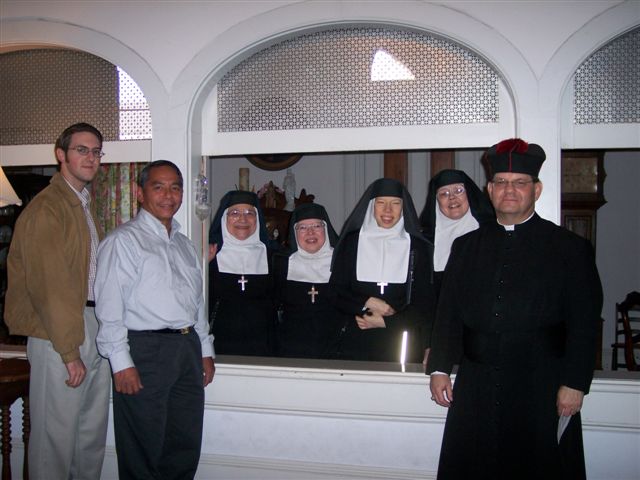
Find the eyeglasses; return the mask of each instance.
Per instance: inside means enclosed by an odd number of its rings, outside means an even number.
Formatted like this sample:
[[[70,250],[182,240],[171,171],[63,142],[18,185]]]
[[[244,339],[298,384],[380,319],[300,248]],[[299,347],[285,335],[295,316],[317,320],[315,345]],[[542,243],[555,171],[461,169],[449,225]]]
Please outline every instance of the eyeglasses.
[[[296,224],[294,227],[295,230],[302,233],[306,233],[317,230],[322,229],[324,230],[325,225],[324,221],[319,223],[309,224]]]
[[[227,212],[227,216],[231,218],[231,219],[235,221],[237,220],[242,216],[246,217],[250,219],[255,219],[257,214],[255,210],[245,209],[242,210],[238,209],[232,209]]]
[[[86,156],[90,154],[95,158],[101,159],[105,154],[101,149],[97,148],[91,149],[88,147],[82,145],[68,148],[68,150],[74,150],[82,156]]]
[[[466,191],[464,187],[465,186],[459,185],[461,186],[457,186],[452,189],[447,189],[441,190],[437,192],[437,196],[442,199],[446,199],[453,198],[457,197],[461,195]]]
[[[526,188],[529,184],[534,183],[534,180],[517,179],[512,181],[507,180],[503,178],[499,178],[492,181],[496,189],[505,189],[508,185],[512,186],[515,190],[522,190]]]

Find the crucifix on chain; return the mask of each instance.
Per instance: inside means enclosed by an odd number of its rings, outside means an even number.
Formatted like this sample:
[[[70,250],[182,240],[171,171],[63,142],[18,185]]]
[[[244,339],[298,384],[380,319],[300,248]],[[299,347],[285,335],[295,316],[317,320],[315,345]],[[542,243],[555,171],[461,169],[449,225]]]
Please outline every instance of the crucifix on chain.
[[[246,280],[243,274],[241,277],[242,278],[238,280],[237,283],[241,284],[241,290],[244,291],[245,291],[245,284],[249,282],[248,281],[247,278]]]
[[[380,287],[380,294],[384,294],[384,288],[389,284],[385,282],[380,282],[376,284]]]
[[[306,293],[311,296],[311,303],[314,304],[315,302],[315,296],[319,294],[319,291],[316,290],[314,285],[313,284],[311,290]]]

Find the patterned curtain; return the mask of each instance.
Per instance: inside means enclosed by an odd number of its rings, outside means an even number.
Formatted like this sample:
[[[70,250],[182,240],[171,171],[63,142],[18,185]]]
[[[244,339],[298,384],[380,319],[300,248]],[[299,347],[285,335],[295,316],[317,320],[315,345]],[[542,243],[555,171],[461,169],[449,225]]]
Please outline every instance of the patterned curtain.
[[[139,209],[136,197],[136,184],[139,173],[147,163],[113,163],[101,165],[100,170],[93,182],[91,190],[92,194],[92,201],[95,202],[99,222],[104,230],[105,234],[134,217]]]

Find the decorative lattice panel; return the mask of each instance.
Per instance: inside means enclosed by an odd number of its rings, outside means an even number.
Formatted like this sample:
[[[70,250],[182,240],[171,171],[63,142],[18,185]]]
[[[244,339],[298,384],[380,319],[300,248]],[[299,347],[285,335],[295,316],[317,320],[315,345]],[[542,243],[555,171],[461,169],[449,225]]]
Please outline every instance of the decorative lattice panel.
[[[151,117],[148,104],[141,90],[135,81],[123,70],[118,67],[119,83],[120,114],[119,118],[120,128],[120,140],[152,139]]]
[[[344,28],[304,35],[275,45],[258,52],[229,71],[218,84],[218,128],[220,132],[299,129],[482,123],[498,121],[498,76],[480,57],[461,47],[445,40],[419,33],[382,28]]]
[[[72,50],[52,49],[39,49],[10,52],[0,55],[0,145],[42,144],[54,143],[59,134],[69,125],[82,121],[96,126],[103,134],[106,140],[117,140],[119,111],[117,90],[118,76],[114,65],[94,55]]]
[[[577,69],[574,79],[574,124],[640,123],[640,29],[636,29],[611,42],[597,51]]]

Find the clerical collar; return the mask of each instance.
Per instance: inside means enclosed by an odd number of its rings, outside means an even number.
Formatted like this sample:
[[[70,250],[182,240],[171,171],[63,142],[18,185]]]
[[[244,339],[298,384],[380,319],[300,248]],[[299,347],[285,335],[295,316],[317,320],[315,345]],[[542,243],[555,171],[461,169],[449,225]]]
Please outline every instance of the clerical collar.
[[[502,224],[498,219],[497,222],[497,223],[502,226],[503,226],[506,231],[514,231],[516,225],[507,225]],[[535,215],[535,210],[529,217],[519,224],[516,224],[519,225],[523,224],[527,222]]]

